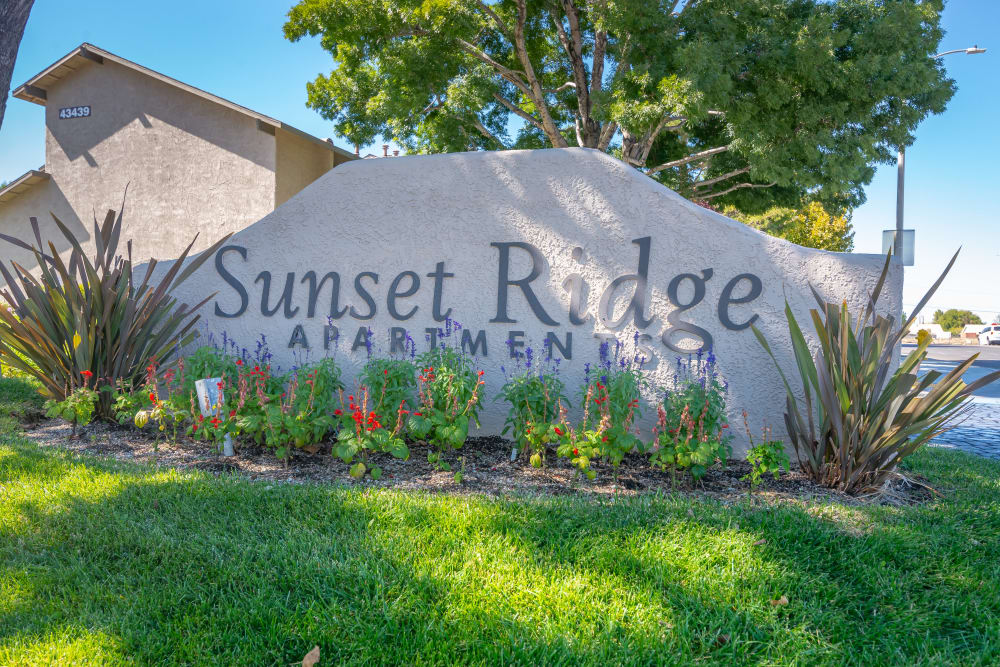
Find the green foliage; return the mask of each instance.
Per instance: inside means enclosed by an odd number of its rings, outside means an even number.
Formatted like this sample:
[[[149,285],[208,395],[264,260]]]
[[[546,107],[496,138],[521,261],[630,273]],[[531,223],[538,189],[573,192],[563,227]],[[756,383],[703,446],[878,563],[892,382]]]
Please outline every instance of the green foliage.
[[[558,455],[569,459],[578,470],[592,480],[595,475],[589,464],[597,458],[609,464],[617,471],[626,454],[644,447],[633,424],[641,417],[641,390],[644,384],[640,370],[632,368],[608,370],[607,375],[592,381],[583,388],[584,417],[579,428],[574,429],[564,421],[567,433],[557,448]]]
[[[236,358],[213,346],[209,345],[199,347],[192,353],[183,358],[183,376],[181,380],[181,391],[185,394],[193,393],[197,381],[203,379],[220,378],[228,385],[232,385],[241,371]]]
[[[939,324],[944,329],[954,334],[960,334],[966,324],[984,324],[980,317],[968,310],[949,309],[946,311],[936,310],[933,316],[933,322]]]
[[[207,421],[202,419],[200,413],[196,416],[208,437],[217,437],[226,433],[242,433],[274,450],[276,456],[287,461],[293,448],[318,450],[318,445],[338,424],[335,414],[343,386],[340,379],[341,371],[332,358],[327,358],[291,371],[277,381],[270,373],[270,367],[252,366],[240,360],[236,362],[239,370],[236,385],[226,397],[226,404],[213,411],[217,417]]]
[[[75,435],[77,427],[89,424],[93,416],[98,399],[98,392],[85,386],[79,386],[62,400],[48,399],[44,405],[47,417],[58,417],[73,424],[73,434]]]
[[[726,387],[718,380],[714,356],[710,352],[706,360],[699,352],[697,361],[689,358],[686,368],[678,361],[674,390],[665,393],[662,405],[658,407],[657,424],[653,430],[654,439],[648,450],[652,466],[671,470],[671,480],[674,487],[677,470],[688,470],[695,481],[699,480],[718,459],[724,465],[730,453],[729,443],[732,439],[726,417]]]
[[[428,453],[428,461],[444,470],[451,470],[451,465],[443,459],[445,452],[461,448],[468,436],[471,423],[479,424],[478,417],[483,371],[475,371],[471,358],[452,348],[442,347],[430,351],[418,357],[418,409],[411,414],[408,423],[409,435],[418,440],[426,440],[435,446],[436,451]]]
[[[726,215],[773,236],[780,237],[802,246],[838,252],[850,252],[854,245],[854,231],[848,214],[831,215],[820,202],[813,201],[799,209],[780,207],[770,209],[761,214],[751,215],[743,214],[733,206],[726,207],[722,212]]]
[[[395,412],[402,404],[405,409],[413,408],[416,385],[415,368],[411,362],[406,360],[372,358],[365,365],[362,374],[362,383],[372,391],[373,409],[379,414]]]
[[[337,68],[307,84],[308,103],[352,143],[366,146],[380,136],[395,139],[412,151],[432,153],[484,149],[584,146],[613,153],[690,198],[751,212],[796,205],[806,195],[851,207],[860,204],[877,164],[891,162],[897,147],[911,144],[913,130],[927,115],[943,111],[955,88],[934,56],[941,38],[941,0],[893,2],[862,0],[728,0],[657,3],[627,0],[612,3],[580,0],[559,3],[368,0],[300,0],[290,9],[284,31],[290,41],[314,35],[333,57]]]
[[[654,440],[649,451],[651,464],[662,469],[671,469],[673,487],[677,469],[689,470],[693,479],[698,482],[710,467],[718,461],[724,465],[731,452],[728,442],[732,439],[726,432],[728,424],[719,424],[719,418],[713,415],[709,400],[704,400],[700,412],[694,413],[689,405],[682,401],[675,402],[680,406],[680,414],[675,416],[661,406],[658,410],[658,421],[654,431]],[[673,407],[668,396],[667,405]],[[698,415],[696,420],[692,414]]]
[[[771,473],[775,480],[779,478],[781,469],[789,471],[789,458],[781,441],[768,440],[750,447],[747,452],[746,459],[751,466],[751,471],[741,479],[745,481],[749,481],[751,489],[756,488],[759,484],[764,474]]]
[[[967,385],[961,378],[979,355],[974,354],[944,375],[934,369],[918,376],[919,366],[927,355],[927,340],[910,353],[893,373],[896,350],[913,323],[913,316],[899,328],[894,318],[878,314],[875,310],[890,264],[889,256],[868,305],[853,324],[846,305],[826,302],[813,290],[819,308],[810,311],[820,348],[814,358],[789,304],[785,310],[805,402],[801,405],[764,336],[754,327],[755,336],[774,360],[787,390],[785,422],[801,466],[818,482],[850,493],[878,492],[903,459],[940,434],[962,413],[962,408],[973,391],[1000,378],[999,370]],[[958,252],[913,312],[920,312],[957,260]]]
[[[495,400],[504,399],[509,405],[508,414],[504,423],[503,434],[511,433],[515,441],[522,450],[529,450],[538,453],[537,448],[530,446],[543,436],[536,432],[529,443],[528,431],[535,425],[539,425],[537,431],[550,430],[560,416],[562,405],[567,402],[564,393],[564,383],[553,374],[526,371],[512,377],[504,384]],[[539,458],[544,458],[543,452]]]
[[[36,278],[25,268],[12,263],[13,274],[0,263],[6,286],[0,293],[11,307],[0,309],[0,350],[5,362],[38,380],[43,394],[58,403],[82,383],[84,371],[93,375],[96,389],[118,386],[119,381],[138,383],[151,362],[165,362],[196,335],[191,329],[199,317],[194,314],[209,298],[191,308],[180,304],[169,293],[213,254],[228,235],[184,265],[193,241],[166,272],[158,285],[148,283],[152,272],[144,270],[141,282],[134,279],[132,259],[117,255],[123,217],[109,210],[102,225],[94,219],[92,240],[95,245],[94,257],[87,257],[77,237],[53,214],[53,220],[71,249],[68,262],[44,253],[38,222],[31,220],[37,246],[2,234],[0,238],[33,253],[39,274]],[[114,418],[111,392],[103,392],[95,408],[100,417]]]
[[[353,394],[348,396],[348,404],[336,411],[340,424],[334,453],[346,463],[351,464],[355,458],[360,458],[350,467],[350,475],[356,479],[361,479],[366,473],[376,480],[380,478],[382,472],[380,467],[371,463],[369,456],[372,452],[388,453],[397,458],[405,460],[409,458],[409,451],[401,434],[404,428],[406,411],[403,402],[399,404],[394,413],[380,414],[370,409],[370,395],[367,387],[362,387],[357,398]]]
[[[790,468],[790,461],[782,442],[771,439],[771,429],[765,425],[762,429],[763,441],[755,444],[748,420],[748,413],[744,409],[743,414],[744,424],[750,445],[746,455],[746,460],[751,466],[750,472],[742,477],[741,481],[748,481],[750,485],[750,492],[760,484],[764,474],[771,473],[776,481],[779,477],[781,468],[788,472]]]

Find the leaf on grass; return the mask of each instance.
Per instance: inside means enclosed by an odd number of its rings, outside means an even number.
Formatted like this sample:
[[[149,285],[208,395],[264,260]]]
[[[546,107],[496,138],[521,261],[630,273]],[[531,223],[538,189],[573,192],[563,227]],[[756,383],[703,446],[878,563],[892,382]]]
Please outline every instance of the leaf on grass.
[[[313,444],[315,445],[310,445],[302,447],[303,451],[304,451],[310,454],[316,454],[320,449],[320,444]]]
[[[763,545],[767,543],[766,539],[763,538],[758,540],[753,543],[753,546],[759,546]]]
[[[784,594],[779,599],[770,601],[770,604],[775,607],[780,606],[785,606],[789,603],[788,599]]]
[[[717,646],[722,646],[728,643],[730,639],[730,634],[721,634],[717,637],[715,642]]]
[[[693,509],[689,508],[687,511],[688,516],[692,518],[694,518],[695,515]]]
[[[313,667],[318,664],[320,657],[320,649],[318,645],[305,655],[302,661],[302,667]]]

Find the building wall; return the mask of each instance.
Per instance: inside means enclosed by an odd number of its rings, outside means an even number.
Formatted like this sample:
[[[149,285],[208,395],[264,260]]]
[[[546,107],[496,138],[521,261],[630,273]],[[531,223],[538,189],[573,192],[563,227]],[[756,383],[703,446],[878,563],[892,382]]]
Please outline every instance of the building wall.
[[[23,194],[10,201],[0,204],[0,232],[31,243],[35,244],[29,218],[34,217],[38,220],[41,237],[44,242],[52,241],[60,253],[70,250],[70,245],[53,220],[52,213],[79,238],[90,239],[93,226],[93,215],[83,223],[58,188],[50,179],[33,186]],[[10,271],[12,261],[30,270],[36,266],[33,254],[5,241],[0,241],[0,259]],[[0,276],[0,286],[6,283]]]
[[[75,212],[76,225],[82,218],[89,233],[95,210],[101,219],[108,208],[118,209],[128,185],[123,239],[133,239],[133,255],[138,261],[151,256],[161,259],[172,259],[200,232],[195,250],[205,248],[223,234],[244,228],[273,210],[275,187],[275,136],[257,129],[256,120],[107,60],[102,64],[87,62],[79,71],[47,89],[45,170],[52,176],[46,187],[19,204],[0,205],[0,230],[25,237],[27,215],[46,216],[49,208],[62,206]],[[87,118],[59,119],[59,108],[90,105],[92,114]]]
[[[335,153],[330,150],[294,133],[278,129],[275,135],[275,159],[276,165],[275,206],[279,206],[334,167]]]

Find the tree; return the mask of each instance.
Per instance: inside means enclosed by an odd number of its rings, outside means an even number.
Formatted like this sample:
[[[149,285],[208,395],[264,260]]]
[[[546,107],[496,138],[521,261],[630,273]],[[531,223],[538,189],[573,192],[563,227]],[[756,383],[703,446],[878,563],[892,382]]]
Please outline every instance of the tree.
[[[803,246],[838,252],[850,252],[853,248],[854,232],[848,214],[831,215],[820,202],[813,201],[800,209],[776,207],[762,214],[750,215],[741,212],[732,205],[721,211],[725,214],[773,236],[778,236]]]
[[[290,11],[283,31],[290,41],[316,34],[335,60],[335,69],[307,84],[308,105],[335,123],[336,130],[354,144],[367,145],[380,135],[394,138],[413,152],[579,146],[610,152],[692,199],[758,213],[777,205],[794,207],[806,196],[846,208],[860,204],[877,163],[892,163],[897,147],[911,144],[914,127],[929,114],[943,111],[955,88],[933,57],[942,34],[939,24],[942,0],[664,0],[300,0]]]
[[[0,126],[2,126],[15,61],[19,46],[29,14],[33,4],[33,0],[4,0],[0,10]]]
[[[980,317],[968,310],[949,309],[946,311],[936,310],[933,316],[933,322],[939,324],[944,329],[950,331],[954,334],[959,334],[966,324],[984,324]]]

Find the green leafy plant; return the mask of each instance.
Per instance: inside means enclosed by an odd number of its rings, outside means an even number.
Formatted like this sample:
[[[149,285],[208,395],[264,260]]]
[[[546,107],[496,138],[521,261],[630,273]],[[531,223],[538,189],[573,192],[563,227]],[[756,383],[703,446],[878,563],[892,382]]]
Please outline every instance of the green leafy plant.
[[[350,474],[354,479],[361,479],[367,472],[375,481],[381,477],[382,469],[370,461],[371,452],[389,453],[396,458],[405,460],[409,458],[409,450],[401,436],[405,423],[405,403],[402,399],[395,412],[395,419],[390,423],[387,418],[370,409],[370,396],[367,387],[360,387],[357,398],[354,394],[349,395],[346,406],[336,410],[336,414],[341,422],[334,451],[345,463],[350,464],[357,458],[361,459],[351,465]],[[343,406],[343,391],[338,395]]]
[[[76,438],[78,426],[85,426],[91,422],[98,399],[98,392],[84,385],[74,389],[62,400],[48,399],[43,406],[48,417],[58,417],[70,422],[72,426],[71,438]]]
[[[0,294],[11,308],[0,309],[0,350],[5,362],[37,380],[44,396],[61,403],[81,382],[83,370],[92,373],[98,392],[105,386],[115,387],[120,379],[138,384],[151,361],[166,362],[195,336],[196,311],[213,296],[192,307],[180,303],[169,293],[215,253],[228,235],[186,263],[193,241],[155,285],[150,283],[157,261],[151,258],[141,280],[133,276],[133,260],[116,254],[121,233],[122,215],[109,210],[101,226],[95,216],[92,239],[95,249],[93,257],[87,257],[79,240],[54,214],[52,218],[71,248],[67,262],[56,253],[54,244],[49,244],[51,255],[45,253],[37,220],[30,219],[37,246],[0,233],[1,238],[34,254],[38,276],[12,261],[12,272],[0,263],[0,272],[7,284]],[[95,409],[98,415],[111,420],[114,416],[112,392],[101,392]]]
[[[373,404],[372,409],[380,414],[386,413],[396,410],[402,403],[406,409],[411,409],[414,404],[414,396],[416,388],[416,377],[414,365],[409,360],[372,358],[365,365],[362,372],[362,380],[363,386],[368,387],[372,393]]]
[[[879,314],[875,308],[890,267],[889,256],[866,306],[853,323],[846,304],[828,303],[813,289],[819,308],[810,311],[819,347],[814,356],[790,307],[786,302],[785,311],[804,400],[794,391],[763,334],[754,326],[755,336],[774,361],[787,391],[785,423],[800,465],[817,482],[852,494],[879,492],[904,458],[947,430],[962,410],[972,392],[1000,378],[1000,371],[991,373],[968,385],[961,378],[979,356],[975,353],[946,374],[931,370],[920,376],[917,371],[927,355],[928,340],[921,343],[896,367],[897,348],[920,312],[945,278],[957,258],[956,254],[901,328],[894,318]]]
[[[674,422],[662,406],[658,406],[658,421],[654,431],[654,440],[649,451],[651,464],[662,469],[670,468],[672,489],[675,485],[677,469],[688,470],[695,481],[700,480],[712,465],[719,461],[724,465],[730,454],[729,442],[731,438],[723,432],[729,425],[716,425],[713,431],[710,402],[707,398],[695,420],[688,405],[682,403],[681,413],[674,426]]]
[[[213,346],[209,345],[200,347],[190,354],[185,356],[179,366],[180,370],[180,391],[186,395],[195,390],[195,385],[198,380],[212,378],[221,378],[229,385],[233,385],[240,372],[241,368],[244,364],[241,360],[229,355]]]
[[[411,438],[429,441],[436,449],[428,453],[428,461],[443,470],[450,470],[451,466],[443,457],[447,451],[461,449],[467,438],[471,423],[479,424],[480,390],[483,384],[482,371],[475,371],[471,359],[451,348],[438,348],[418,357],[418,409],[412,412],[407,424]]]
[[[148,408],[139,410],[134,413],[133,422],[137,428],[143,428],[151,421],[157,425],[158,436],[154,442],[154,451],[158,451],[159,436],[165,437],[168,426],[170,427],[172,436],[176,439],[178,427],[187,418],[187,412],[174,408],[170,401],[159,400],[152,392],[149,396],[152,405]]]
[[[237,382],[233,395],[232,406],[238,430],[275,451],[275,455],[287,463],[293,449],[303,449],[312,453],[319,451],[319,444],[336,426],[339,421],[336,417],[339,392],[344,388],[340,378],[341,371],[332,358],[327,358],[318,362],[292,371],[276,382],[271,375],[269,366],[250,365],[240,360],[235,361],[238,371]]]
[[[766,424],[762,429],[763,441],[755,445],[749,425],[747,411],[743,410],[744,424],[750,444],[746,457],[747,462],[751,465],[751,471],[741,478],[742,481],[748,481],[750,486],[750,492],[759,485],[763,476],[770,472],[777,481],[781,470],[789,471],[790,461],[781,441],[772,439],[771,430]]]
[[[551,443],[556,443],[565,431],[558,423],[566,399],[564,395],[564,383],[553,374],[527,371],[510,378],[503,386],[495,400],[503,399],[509,404],[508,413],[502,433],[511,432],[521,451],[530,451],[532,465],[539,467],[544,463],[547,446]]]
[[[558,447],[568,439],[570,431],[563,424],[545,421],[546,422],[528,422],[524,438],[524,444],[525,450],[531,452],[529,462],[532,467],[539,468],[545,466],[548,449],[554,445],[558,452]]]
[[[644,383],[640,370],[636,368],[624,368],[609,371],[606,375],[592,381],[583,388],[584,417],[579,428],[573,430],[563,416],[563,423],[568,429],[567,436],[557,448],[557,455],[570,458],[572,464],[591,480],[596,476],[590,465],[593,460],[599,459],[613,466],[616,484],[620,465],[627,453],[645,448],[633,424],[640,416],[641,389]]]

